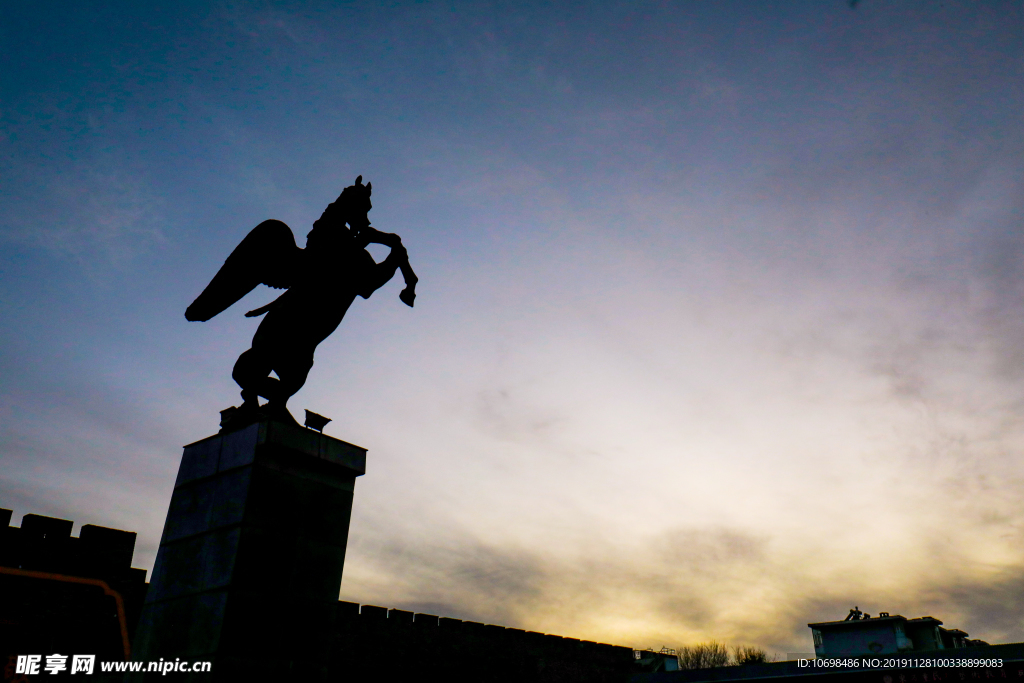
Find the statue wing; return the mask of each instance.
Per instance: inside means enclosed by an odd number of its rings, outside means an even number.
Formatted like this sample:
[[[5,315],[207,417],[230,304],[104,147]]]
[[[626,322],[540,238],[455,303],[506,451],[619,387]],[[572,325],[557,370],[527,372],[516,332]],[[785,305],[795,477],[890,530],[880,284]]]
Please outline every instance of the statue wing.
[[[237,302],[261,283],[276,288],[288,288],[295,284],[300,270],[299,263],[303,250],[297,247],[292,230],[283,222],[276,220],[267,220],[255,227],[234,250],[206,288],[185,311],[185,318],[191,321],[207,321]]]

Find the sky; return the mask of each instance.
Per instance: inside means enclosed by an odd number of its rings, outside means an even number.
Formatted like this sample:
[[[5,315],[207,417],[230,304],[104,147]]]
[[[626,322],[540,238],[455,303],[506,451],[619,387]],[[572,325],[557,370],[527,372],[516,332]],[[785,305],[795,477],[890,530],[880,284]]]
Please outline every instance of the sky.
[[[263,286],[208,323],[188,323],[182,314],[248,230],[269,217],[287,222],[301,246],[313,221],[358,174],[373,184],[373,226],[401,235],[420,280],[415,309],[400,304],[400,277],[351,309],[337,331],[319,346],[307,384],[288,404],[333,418],[324,433],[368,448],[367,472],[357,483],[341,599],[642,648],[717,641],[783,654],[813,651],[808,623],[843,619],[850,608],[936,618],[990,642],[1024,642],[1024,6],[1019,2],[828,0],[752,2],[519,2],[0,2],[0,336],[0,507],[75,520],[139,532],[134,565],[151,570],[183,446],[217,432],[219,411],[240,401],[229,371],[258,323],[241,315],[276,296]]]

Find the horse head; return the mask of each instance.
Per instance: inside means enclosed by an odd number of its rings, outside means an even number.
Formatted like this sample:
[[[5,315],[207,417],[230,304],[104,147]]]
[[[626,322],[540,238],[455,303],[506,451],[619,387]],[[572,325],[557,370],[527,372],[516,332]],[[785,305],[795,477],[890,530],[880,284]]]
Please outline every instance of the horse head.
[[[361,174],[353,185],[345,188],[335,201],[327,207],[321,216],[313,225],[314,230],[308,235],[312,239],[314,234],[333,233],[337,231],[348,234],[349,230],[345,225],[351,226],[351,236],[356,237],[369,226],[368,212],[372,207],[370,200],[372,184],[368,183],[364,187]]]
[[[369,226],[368,211],[373,208],[370,199],[372,191],[372,183],[362,184],[362,177],[360,174],[353,185],[345,188],[337,200],[341,214],[357,236],[363,230]]]

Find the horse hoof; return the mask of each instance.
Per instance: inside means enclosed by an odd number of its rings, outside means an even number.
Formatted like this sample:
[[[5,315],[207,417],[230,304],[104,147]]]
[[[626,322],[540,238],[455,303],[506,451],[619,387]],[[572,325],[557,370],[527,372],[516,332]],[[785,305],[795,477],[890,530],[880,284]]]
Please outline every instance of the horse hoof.
[[[233,406],[221,411],[220,412],[220,433],[225,433],[238,430],[247,426],[259,420],[260,416],[258,412],[244,405],[240,407]]]

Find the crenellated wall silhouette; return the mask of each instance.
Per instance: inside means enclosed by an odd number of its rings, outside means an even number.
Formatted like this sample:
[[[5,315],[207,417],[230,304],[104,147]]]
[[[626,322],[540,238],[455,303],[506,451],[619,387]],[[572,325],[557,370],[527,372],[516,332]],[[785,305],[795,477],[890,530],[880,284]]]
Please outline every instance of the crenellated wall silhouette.
[[[73,521],[32,514],[25,514],[20,527],[10,526],[12,510],[0,509],[0,596],[0,655],[26,654],[61,653],[97,654],[103,660],[126,660],[147,589],[146,570],[131,567],[137,533],[84,524],[78,537],[71,536]]]
[[[355,680],[380,680],[385,673],[403,670],[429,672],[446,680],[555,682],[560,681],[626,681],[634,670],[634,651],[629,648],[487,624],[341,601],[337,604],[336,629],[331,660],[331,678],[353,676]]]
[[[13,511],[0,508],[0,594],[7,596],[0,604],[0,651],[5,662],[10,655],[63,653],[96,654],[100,660],[125,660],[125,639],[131,644],[147,589],[146,570],[131,567],[137,533],[84,524],[78,537],[71,536],[73,521],[28,514],[23,517],[21,527],[9,526]],[[402,669],[436,673],[448,680],[499,681],[625,681],[633,670],[633,649],[507,627],[341,601],[337,602],[330,656],[330,673],[333,680],[378,680]]]

